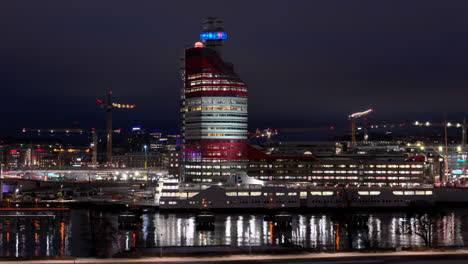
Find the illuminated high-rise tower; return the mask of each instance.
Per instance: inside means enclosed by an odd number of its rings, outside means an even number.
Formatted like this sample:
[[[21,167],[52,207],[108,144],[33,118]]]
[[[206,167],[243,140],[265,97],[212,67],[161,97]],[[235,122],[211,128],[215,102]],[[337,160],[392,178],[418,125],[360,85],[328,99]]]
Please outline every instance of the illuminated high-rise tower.
[[[204,31],[200,35],[201,42],[196,42],[194,46],[185,50],[184,71],[184,86],[182,98],[182,130],[184,141],[182,146],[183,168],[183,174],[186,182],[227,182],[235,175],[245,171],[247,158],[246,154],[247,132],[247,86],[237,75],[234,71],[232,64],[223,61],[220,54],[223,42],[227,37],[223,27],[222,19],[210,17],[205,20]]]

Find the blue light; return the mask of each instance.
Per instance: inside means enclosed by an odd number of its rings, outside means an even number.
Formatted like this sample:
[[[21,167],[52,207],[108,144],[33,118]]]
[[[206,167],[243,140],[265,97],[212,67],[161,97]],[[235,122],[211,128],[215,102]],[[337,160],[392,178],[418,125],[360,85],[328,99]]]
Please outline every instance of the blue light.
[[[203,40],[216,40],[223,39],[221,40],[227,39],[227,33],[223,32],[202,32],[204,33],[200,33],[200,39]]]

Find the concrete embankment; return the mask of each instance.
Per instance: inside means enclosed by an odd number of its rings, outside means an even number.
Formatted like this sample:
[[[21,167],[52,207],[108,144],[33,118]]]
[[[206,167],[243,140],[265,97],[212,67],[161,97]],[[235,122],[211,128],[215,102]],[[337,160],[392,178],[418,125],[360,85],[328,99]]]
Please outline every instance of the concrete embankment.
[[[38,264],[46,263],[63,264],[80,263],[84,264],[99,263],[112,263],[116,264],[123,263],[247,263],[251,262],[260,263],[290,263],[295,262],[306,263],[327,262],[332,263],[336,262],[343,263],[437,263],[445,264],[454,263],[467,263],[468,259],[468,250],[464,249],[444,251],[440,250],[384,252],[343,252],[335,253],[331,252],[327,253],[304,253],[300,254],[296,253],[284,254],[241,254],[210,256],[162,257],[106,258],[102,259],[96,258],[71,258],[13,259],[6,259],[0,260],[0,264]]]

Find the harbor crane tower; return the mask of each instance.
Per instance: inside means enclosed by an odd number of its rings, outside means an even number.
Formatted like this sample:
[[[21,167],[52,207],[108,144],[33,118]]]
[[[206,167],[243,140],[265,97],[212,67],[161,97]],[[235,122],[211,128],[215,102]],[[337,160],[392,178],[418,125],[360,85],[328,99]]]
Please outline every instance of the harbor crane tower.
[[[100,107],[106,110],[106,161],[108,162],[112,162],[112,131],[113,133],[112,126],[112,112],[113,108],[126,109],[132,109],[136,107],[136,105],[134,104],[122,104],[114,102],[112,95],[112,91],[107,91],[105,99],[97,99],[97,103],[98,103],[102,106]]]
[[[368,109],[368,110],[361,112],[354,113],[348,116],[348,117],[351,122],[351,149],[353,149],[353,151],[356,147],[356,119],[367,115],[373,112],[375,110],[371,109]]]

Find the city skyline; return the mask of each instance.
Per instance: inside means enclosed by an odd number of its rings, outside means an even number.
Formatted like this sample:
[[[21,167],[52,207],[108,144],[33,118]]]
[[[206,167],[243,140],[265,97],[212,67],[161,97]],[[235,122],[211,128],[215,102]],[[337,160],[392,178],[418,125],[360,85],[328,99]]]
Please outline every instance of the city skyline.
[[[74,6],[52,1],[53,9],[36,2],[36,8],[22,9],[14,4],[3,3],[1,22],[6,25],[2,30],[5,37],[0,47],[1,67],[0,83],[5,101],[0,106],[5,115],[2,129],[6,135],[16,135],[22,127],[72,127],[76,121],[81,128],[103,127],[104,114],[95,103],[95,99],[103,96],[105,90],[112,89],[117,99],[137,103],[138,109],[129,112],[117,111],[115,121],[116,127],[141,124],[146,127],[158,127],[173,130],[178,129],[178,98],[181,85],[178,64],[185,45],[191,45],[198,39],[199,27],[204,15],[220,15],[225,19],[226,29],[230,34],[230,40],[225,49],[225,58],[236,63],[236,70],[249,86],[249,127],[312,127],[318,124],[347,123],[347,114],[373,107],[376,111],[375,118],[395,120],[421,119],[442,120],[444,112],[457,121],[461,121],[464,111],[463,89],[468,83],[465,76],[467,51],[463,48],[468,40],[461,35],[468,21],[462,14],[468,6],[462,2],[433,12],[439,5],[436,1],[377,3],[366,1],[358,3],[316,2],[300,1],[288,6],[280,2],[258,2],[245,11],[242,3],[223,5],[208,1],[204,4],[186,2],[188,8],[178,9],[175,4],[144,2],[131,5],[114,1],[111,9],[104,3],[79,2]],[[242,10],[244,19],[239,20],[236,15]]]
[[[467,258],[468,174],[467,120],[464,95],[468,82],[468,34],[468,2],[414,1],[267,0],[251,1],[161,1],[85,0],[74,2],[47,0],[41,1],[0,3],[0,81],[2,121],[0,131],[0,260],[41,263],[181,262],[200,263],[211,262],[306,263],[355,261],[457,263]]]

